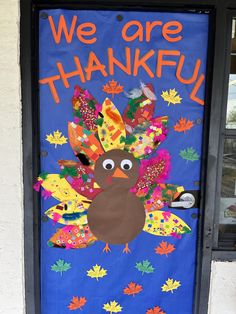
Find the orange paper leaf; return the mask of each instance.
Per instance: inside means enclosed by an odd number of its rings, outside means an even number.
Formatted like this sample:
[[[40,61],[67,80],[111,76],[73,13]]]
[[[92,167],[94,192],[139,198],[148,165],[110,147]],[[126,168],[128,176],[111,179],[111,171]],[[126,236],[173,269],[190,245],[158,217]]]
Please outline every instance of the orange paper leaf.
[[[177,132],[184,132],[184,133],[188,130],[190,130],[193,126],[193,121],[188,120],[185,118],[180,118],[178,122],[174,125],[174,130]]]
[[[71,302],[68,307],[70,309],[68,310],[73,310],[82,309],[82,308],[86,303],[87,301],[85,297],[73,297],[71,301]]]
[[[157,254],[162,255],[166,254],[164,255],[168,256],[168,254],[172,253],[175,249],[174,245],[170,244],[166,243],[168,242],[162,241],[159,245],[159,246],[155,248],[156,255]]]
[[[153,309],[149,309],[146,313],[147,314],[167,314],[158,306],[154,307]]]
[[[112,94],[112,98],[114,98],[114,95],[123,92],[123,86],[122,86],[117,82],[113,80],[111,81],[110,81],[105,85],[103,87],[103,91],[107,93],[108,94]]]
[[[124,294],[136,296],[134,295],[137,294],[141,292],[143,290],[141,285],[131,282],[130,282],[126,288],[125,287],[123,291],[124,293]]]

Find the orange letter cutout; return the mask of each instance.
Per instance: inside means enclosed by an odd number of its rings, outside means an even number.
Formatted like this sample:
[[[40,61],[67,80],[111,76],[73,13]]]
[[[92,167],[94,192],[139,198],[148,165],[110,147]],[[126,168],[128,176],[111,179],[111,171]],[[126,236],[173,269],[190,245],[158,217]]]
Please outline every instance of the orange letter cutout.
[[[122,30],[122,38],[127,42],[133,41],[134,39],[139,38],[139,41],[142,42],[143,40],[143,27],[141,23],[138,21],[134,20],[125,24]],[[132,25],[138,26],[138,28],[134,34],[128,37],[126,33],[130,26],[134,26]]]
[[[163,22],[161,21],[148,22],[150,21],[146,22],[146,41],[149,42],[150,42],[152,29],[156,26],[162,26],[163,24]]]
[[[204,105],[204,100],[201,99],[196,96],[197,93],[203,82],[205,78],[206,77],[202,74],[201,74],[196,83],[190,95],[190,99],[196,102],[201,105]]]
[[[182,30],[183,27],[181,23],[177,21],[170,21],[164,25],[162,30],[162,34],[165,39],[170,42],[176,42],[181,40],[182,38],[182,36],[180,35],[176,37],[170,37],[169,34],[176,35],[174,34],[179,34]],[[173,27],[174,27],[175,27],[174,30]],[[172,29],[169,28],[171,28],[172,26]]]
[[[114,57],[113,53],[113,49],[112,48],[108,48],[108,53],[109,71],[110,75],[114,75],[114,64],[127,74],[127,75],[131,75],[131,61],[130,48],[126,47],[125,49],[126,55],[126,66],[124,65]]]
[[[167,60],[163,60],[163,56],[180,56],[180,51],[176,50],[159,50],[158,53],[157,69],[157,73],[156,73],[159,78],[162,76],[162,69],[163,65],[175,66],[176,64],[176,62],[175,61]]]
[[[201,64],[201,60],[199,59],[197,59],[194,70],[193,74],[191,78],[187,79],[182,78],[181,75],[182,70],[185,59],[185,57],[186,56],[182,55],[180,57],[179,63],[177,67],[176,74],[177,79],[182,83],[185,84],[191,84],[195,82],[198,76],[199,71]]]
[[[57,75],[49,77],[39,80],[40,85],[41,84],[48,84],[52,95],[55,102],[58,103],[60,102],[60,99],[58,95],[57,91],[55,87],[54,82],[55,81],[60,79],[60,75]]]
[[[95,24],[91,23],[82,23],[84,24],[80,24],[77,29],[77,36],[79,40],[83,43],[88,44],[92,44],[96,42],[98,38],[94,37],[90,39],[86,39],[82,36],[90,36],[95,34],[96,32],[96,28]],[[90,30],[82,30],[85,28],[90,28]]]
[[[140,59],[140,50],[138,47],[135,51],[134,64],[133,76],[137,76],[138,72],[140,66],[142,66],[147,73],[151,78],[154,78],[154,74],[150,69],[145,62],[156,53],[155,52],[154,50],[151,50],[147,53]]]
[[[54,40],[57,44],[59,44],[61,40],[62,30],[64,34],[67,42],[67,43],[71,43],[75,26],[77,20],[77,16],[73,16],[73,17],[69,32],[66,24],[65,19],[63,15],[60,15],[58,27],[58,31],[56,31],[56,30],[52,16],[50,16],[48,17]]]
[[[96,55],[92,50],[89,55],[87,67],[85,70],[86,72],[86,77],[88,81],[89,79],[90,81],[92,72],[96,71],[100,71],[103,76],[107,76],[108,75],[106,71],[105,70],[105,65],[101,64]]]
[[[66,73],[65,72],[63,68],[62,63],[58,62],[57,65],[61,78],[65,87],[68,88],[70,87],[68,80],[68,78],[70,78],[78,75],[79,76],[82,83],[85,83],[85,79],[84,75],[80,62],[79,58],[75,56],[74,59],[75,64],[77,69],[74,71]]]

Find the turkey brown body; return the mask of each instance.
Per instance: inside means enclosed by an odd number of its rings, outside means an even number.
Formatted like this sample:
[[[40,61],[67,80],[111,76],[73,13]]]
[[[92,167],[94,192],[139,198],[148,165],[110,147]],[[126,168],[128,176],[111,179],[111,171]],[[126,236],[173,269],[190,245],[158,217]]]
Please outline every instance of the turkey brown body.
[[[143,205],[138,198],[127,190],[121,187],[112,187],[100,193],[93,201],[88,212],[88,223],[92,233],[100,240],[110,244],[124,244],[129,242],[135,238],[143,229],[145,222],[145,213]],[[114,199],[114,193],[116,196]]]
[[[92,232],[98,239],[110,244],[126,244],[135,238],[143,229],[145,222],[145,209],[138,197],[130,192],[130,188],[134,186],[137,180],[139,166],[137,161],[132,154],[119,149],[115,149],[107,152],[100,157],[96,162],[94,172],[95,180],[103,190],[93,201],[88,210],[88,224]]]

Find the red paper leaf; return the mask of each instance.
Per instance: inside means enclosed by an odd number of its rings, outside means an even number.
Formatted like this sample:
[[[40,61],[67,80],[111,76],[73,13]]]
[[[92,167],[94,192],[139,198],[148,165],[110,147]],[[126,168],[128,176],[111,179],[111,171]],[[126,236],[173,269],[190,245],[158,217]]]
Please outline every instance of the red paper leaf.
[[[71,302],[68,307],[70,309],[68,310],[73,310],[82,309],[82,308],[86,303],[87,301],[85,297],[73,297],[71,301]]]
[[[155,250],[156,254],[163,255],[165,254],[167,256],[175,250],[175,246],[164,241],[162,241],[159,245],[159,246],[155,248]]]
[[[137,294],[141,292],[143,290],[141,285],[131,282],[130,282],[126,288],[125,287],[123,291],[124,293],[124,294],[136,296],[134,295]]]
[[[188,120],[185,118],[180,118],[178,122],[174,125],[174,130],[178,132],[184,132],[184,133],[188,130],[190,130],[193,126],[193,121]]]
[[[167,314],[158,306],[154,307],[153,309],[149,309],[146,313],[147,314]]]

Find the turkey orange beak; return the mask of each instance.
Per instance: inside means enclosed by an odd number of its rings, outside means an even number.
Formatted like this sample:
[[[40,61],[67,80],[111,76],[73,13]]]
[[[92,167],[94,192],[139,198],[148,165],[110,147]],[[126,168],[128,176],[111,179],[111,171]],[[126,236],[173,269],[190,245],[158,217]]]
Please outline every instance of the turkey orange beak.
[[[116,168],[115,171],[112,176],[114,178],[124,178],[128,179],[128,177],[123,171],[118,168]]]

